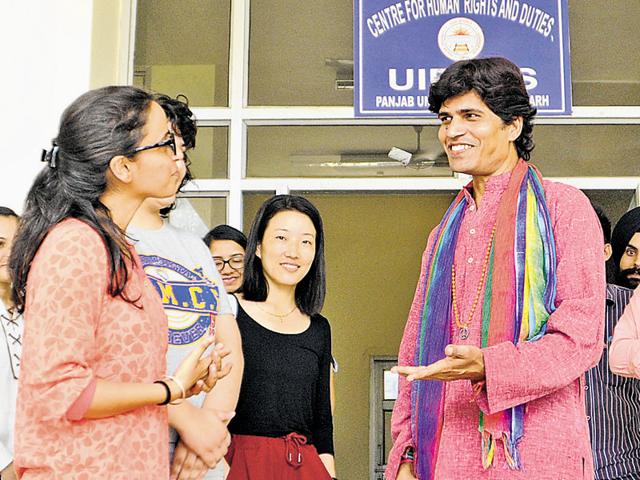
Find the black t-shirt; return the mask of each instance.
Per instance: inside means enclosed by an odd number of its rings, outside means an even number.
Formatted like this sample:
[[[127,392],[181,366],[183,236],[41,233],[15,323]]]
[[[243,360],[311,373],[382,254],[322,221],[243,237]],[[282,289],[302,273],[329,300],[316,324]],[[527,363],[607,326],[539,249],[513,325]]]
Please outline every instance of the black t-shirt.
[[[309,442],[315,446],[319,454],[328,453],[333,454],[333,429],[330,405],[329,380],[331,356],[331,335],[328,320],[319,314],[312,316],[309,328],[300,334],[282,334],[265,328],[250,317],[239,304],[237,316],[237,321],[241,336],[245,364],[240,394],[235,416],[229,424],[229,431],[234,434],[279,437],[295,432],[306,436]]]

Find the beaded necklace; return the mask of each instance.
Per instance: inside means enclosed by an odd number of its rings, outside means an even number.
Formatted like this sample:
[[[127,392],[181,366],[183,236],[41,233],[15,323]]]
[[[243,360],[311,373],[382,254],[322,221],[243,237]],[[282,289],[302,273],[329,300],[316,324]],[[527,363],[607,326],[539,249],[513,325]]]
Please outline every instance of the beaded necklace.
[[[452,273],[451,277],[452,295],[452,304],[455,322],[458,329],[459,338],[462,340],[466,340],[469,336],[470,333],[469,328],[470,323],[472,320],[478,304],[481,292],[482,293],[486,278],[491,249],[496,229],[495,224],[492,229],[491,235],[486,248],[485,256],[483,261],[481,277],[477,287],[475,297],[467,320],[463,324],[460,320],[460,316],[457,304],[455,262],[452,262]]]

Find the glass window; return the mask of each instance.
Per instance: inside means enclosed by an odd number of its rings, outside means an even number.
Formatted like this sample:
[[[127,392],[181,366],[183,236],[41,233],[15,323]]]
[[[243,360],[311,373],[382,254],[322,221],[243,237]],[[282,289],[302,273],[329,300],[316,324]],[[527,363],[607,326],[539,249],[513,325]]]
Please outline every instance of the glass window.
[[[604,211],[613,226],[626,211],[635,206],[635,190],[582,190],[592,202],[600,206]]]
[[[262,204],[265,201],[273,196],[275,192],[244,192],[243,197],[243,215],[244,233],[248,236],[255,215]]]
[[[228,172],[228,127],[203,127],[199,126],[196,139],[196,147],[187,153],[192,162],[190,168],[195,179],[218,178],[227,178]]]
[[[393,445],[393,440],[391,434],[391,423],[392,411],[385,410],[383,411],[384,423],[384,435],[383,439],[384,451],[384,459],[389,459],[389,454]]]
[[[252,1],[250,14],[249,105],[353,105],[353,89],[339,89],[335,80],[343,78],[349,86],[353,79],[353,3],[342,0],[322,0],[301,3],[295,0]]]
[[[134,84],[173,96],[184,94],[192,106],[228,106],[229,48],[230,0],[182,0],[178,2],[171,0],[137,0],[136,37],[134,57]]]
[[[640,2],[636,0],[589,0],[569,0],[570,36],[572,69],[573,105],[640,105],[640,63],[637,59],[640,48],[640,37],[637,33],[637,24],[640,17]]]
[[[249,105],[334,105],[353,105],[353,91],[349,89],[353,81],[353,4],[340,0],[324,0],[306,3],[304,8],[295,0],[283,0],[276,2],[251,2],[249,79]],[[569,0],[569,17],[574,105],[640,105],[640,63],[637,59],[640,48],[640,35],[635,34],[640,13],[640,2],[636,0]]]
[[[187,194],[179,197],[176,203],[176,207],[170,214],[170,222],[177,227],[186,229],[202,238],[212,228],[220,224],[226,223],[227,199],[221,196],[190,196]]]
[[[452,176],[437,138],[437,126],[425,126],[420,135],[422,155],[413,155],[406,167],[388,157],[389,150],[394,146],[410,153],[416,152],[417,135],[412,126],[256,126],[248,128],[248,149],[247,172],[250,177],[300,177],[443,176]],[[640,148],[640,125],[537,125],[534,129],[535,148],[531,158],[541,169],[545,176],[639,176],[638,155]]]
[[[424,127],[419,135],[421,148],[418,152],[418,133],[412,125],[398,126],[256,126],[248,128],[248,146],[247,175],[259,177],[360,177],[383,176],[397,177],[404,176],[452,176],[446,158],[437,139],[437,127]],[[393,147],[405,151],[398,158],[412,156],[405,167],[400,161],[389,158],[388,154]]]
[[[640,165],[638,161],[638,155],[640,151],[640,125],[538,125],[534,129],[535,148],[532,153],[532,159],[545,176],[569,177],[582,176],[640,176]]]

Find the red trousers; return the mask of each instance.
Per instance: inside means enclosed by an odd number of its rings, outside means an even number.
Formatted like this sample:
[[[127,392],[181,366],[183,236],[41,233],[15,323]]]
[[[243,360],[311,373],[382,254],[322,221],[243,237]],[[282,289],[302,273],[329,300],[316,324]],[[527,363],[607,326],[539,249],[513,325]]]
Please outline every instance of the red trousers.
[[[227,480],[331,480],[331,479],[314,446],[306,444],[306,438],[296,433],[291,433],[285,437],[277,438],[243,435],[233,435],[231,444],[225,458],[231,467]]]

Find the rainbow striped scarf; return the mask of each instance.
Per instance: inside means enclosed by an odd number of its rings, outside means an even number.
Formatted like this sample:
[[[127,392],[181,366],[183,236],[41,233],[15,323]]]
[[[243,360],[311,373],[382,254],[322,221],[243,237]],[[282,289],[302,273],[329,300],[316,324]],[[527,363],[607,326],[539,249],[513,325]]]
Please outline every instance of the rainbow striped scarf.
[[[542,184],[542,176],[536,168],[520,160],[512,173],[508,186],[501,199],[496,220],[496,233],[492,243],[482,305],[482,348],[507,341],[517,344],[522,341],[536,341],[545,334],[547,319],[555,309],[556,281],[556,257],[555,244],[550,217]],[[448,209],[438,227],[431,249],[422,294],[424,305],[416,342],[415,365],[427,365],[444,358],[444,348],[450,341],[452,309],[451,274],[459,231],[466,209],[467,201],[462,190]],[[412,382],[411,419],[413,441],[416,448],[416,471],[420,480],[433,480],[444,412],[444,382],[428,380]],[[517,446],[523,436],[524,404],[492,415],[485,415],[480,411],[479,427],[482,437],[482,459],[485,469],[492,464],[497,439],[502,439],[508,465],[514,469],[520,469],[521,465]]]

